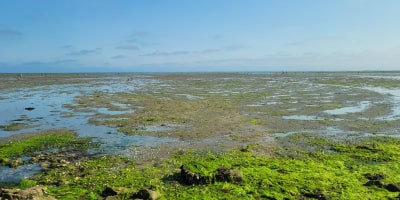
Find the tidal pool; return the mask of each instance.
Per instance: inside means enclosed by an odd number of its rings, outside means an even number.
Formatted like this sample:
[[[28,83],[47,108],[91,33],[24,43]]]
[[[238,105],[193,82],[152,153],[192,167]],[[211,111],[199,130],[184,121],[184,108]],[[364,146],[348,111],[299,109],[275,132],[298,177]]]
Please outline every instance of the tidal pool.
[[[292,115],[290,116],[282,116],[283,119],[292,120],[323,120],[325,119],[317,116],[300,115]]]
[[[177,141],[171,138],[163,138],[147,136],[128,136],[118,132],[115,128],[95,125],[88,123],[88,119],[97,112],[104,114],[113,115],[132,113],[133,110],[128,109],[128,105],[116,102],[111,102],[111,104],[125,110],[111,110],[108,108],[91,108],[94,112],[76,112],[64,105],[75,105],[74,99],[81,95],[92,94],[96,92],[112,93],[123,92],[134,92],[136,88],[140,89],[148,82],[153,82],[153,80],[144,79],[140,76],[128,81],[125,77],[105,77],[96,78],[73,78],[73,80],[83,81],[78,84],[60,84],[39,86],[27,88],[19,88],[15,90],[11,88],[1,91],[0,110],[0,125],[6,125],[15,121],[33,126],[33,128],[29,128],[16,131],[10,131],[0,130],[0,137],[7,137],[22,133],[39,131],[51,129],[68,129],[76,131],[80,137],[90,137],[104,144],[97,150],[104,152],[118,152],[118,150],[130,145],[157,145],[164,142]],[[35,108],[32,110],[26,110],[27,107]]]
[[[365,111],[369,106],[370,106],[371,102],[365,101],[360,101],[357,106],[352,106],[335,109],[323,111],[326,113],[333,115],[342,115],[350,113],[356,113]]]
[[[377,117],[378,120],[389,120],[391,121],[400,119],[400,89],[391,89],[380,87],[364,87],[364,89],[372,91],[388,96],[388,100],[387,98],[386,101],[389,101],[391,106],[391,113],[384,116]]]

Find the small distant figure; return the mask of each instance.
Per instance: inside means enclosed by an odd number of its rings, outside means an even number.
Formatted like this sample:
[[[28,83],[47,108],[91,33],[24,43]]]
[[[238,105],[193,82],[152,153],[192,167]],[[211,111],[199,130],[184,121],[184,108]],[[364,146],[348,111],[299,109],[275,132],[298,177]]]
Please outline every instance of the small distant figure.
[[[23,78],[22,72],[21,74],[19,74],[18,80],[22,80]]]

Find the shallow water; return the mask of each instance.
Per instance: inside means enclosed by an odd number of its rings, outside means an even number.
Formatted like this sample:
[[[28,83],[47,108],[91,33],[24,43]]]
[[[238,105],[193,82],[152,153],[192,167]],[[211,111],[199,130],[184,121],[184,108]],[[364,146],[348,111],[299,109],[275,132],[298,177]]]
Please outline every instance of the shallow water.
[[[300,115],[292,115],[290,116],[282,116],[283,119],[294,120],[323,120],[325,119],[317,116]]]
[[[133,110],[112,110],[108,108],[97,108],[92,110],[94,110],[94,111],[102,114],[113,115],[119,115],[132,113],[135,111]]]
[[[364,89],[365,89],[379,93],[385,95],[389,96],[389,100],[391,105],[391,110],[393,111],[389,114],[384,116],[377,117],[376,119],[381,120],[390,120],[388,121],[399,120],[400,118],[400,89],[391,89],[380,87],[364,87]]]
[[[114,128],[103,126],[99,126],[88,123],[88,119],[96,113],[116,115],[131,113],[135,110],[128,109],[128,105],[116,102],[110,103],[122,109],[120,110],[111,110],[107,108],[91,108],[92,112],[77,112],[64,105],[75,105],[74,99],[81,95],[91,94],[97,92],[111,93],[124,92],[133,92],[149,83],[153,83],[157,81],[138,78],[127,81],[126,77],[104,77],[100,78],[74,78],[70,80],[75,80],[84,81],[79,84],[64,84],[40,86],[28,88],[12,89],[5,90],[0,93],[0,125],[5,125],[15,122],[26,124],[33,127],[15,131],[5,131],[0,129],[0,137],[7,137],[18,134],[30,132],[34,132],[51,129],[68,129],[76,131],[79,137],[88,137],[93,138],[93,141],[102,143],[100,147],[87,150],[91,154],[119,154],[123,153],[132,146],[150,147],[172,142],[176,143],[179,140],[169,137],[131,136],[120,133]],[[15,169],[4,167],[0,167],[0,182],[5,181],[17,181],[23,179],[41,171],[39,164],[27,164]],[[26,110],[27,106],[33,108],[33,110]]]
[[[346,107],[330,110],[323,111],[326,113],[333,115],[342,115],[350,113],[357,113],[365,111],[369,106],[370,106],[371,102],[365,101],[360,101],[357,106],[352,106]]]
[[[28,164],[26,165],[20,166],[19,168],[15,169],[7,167],[0,167],[0,172],[1,176],[0,177],[0,182],[17,182],[25,178],[28,178],[40,172],[41,170],[40,165],[38,164]]]
[[[234,147],[254,143],[272,142],[274,137],[284,137],[303,132],[321,135],[335,139],[377,135],[399,137],[400,117],[400,88],[391,87],[389,89],[381,82],[372,80],[369,86],[360,86],[359,82],[364,81],[364,76],[397,80],[400,76],[390,74],[376,75],[368,73],[364,75],[325,73],[296,73],[285,75],[254,73],[250,74],[214,74],[146,75],[118,75],[110,76],[102,74],[95,77],[70,77],[57,84],[4,89],[0,89],[0,125],[6,125],[14,122],[23,123],[32,127],[17,131],[8,131],[0,130],[0,138],[22,133],[64,128],[74,130],[81,137],[90,137],[102,145],[98,148],[90,149],[88,153],[121,154],[136,158],[140,155],[145,156],[146,150],[150,149],[156,153],[164,151],[163,147],[195,148],[224,147]],[[136,116],[151,117],[151,104],[145,109],[139,101],[149,96],[157,98],[156,104],[162,105],[166,102],[177,101],[177,109],[180,101],[189,107],[181,113],[200,111],[196,114],[204,117],[200,119],[194,115],[189,118],[183,115],[176,115],[175,110],[168,110],[168,113],[162,113],[163,109],[157,110],[154,115],[166,116],[165,121],[144,123],[135,121],[128,117]],[[0,170],[0,174],[10,180],[14,177],[30,176],[39,167],[27,165],[16,170],[5,167]],[[126,128],[139,129],[132,133],[144,135],[127,135],[117,131],[120,124],[107,126],[90,124],[89,120],[105,123],[119,120],[130,123]],[[99,94],[99,100],[109,97],[110,102],[99,101],[86,107],[77,103],[81,99],[89,101],[91,97]],[[201,135],[205,133],[211,136],[196,138],[196,133]],[[267,130],[274,130],[275,134],[266,134]],[[30,111],[26,110],[27,106],[35,109]],[[131,94],[139,95],[138,99],[134,96],[130,97]],[[1,81],[14,81],[7,78]],[[388,128],[387,121],[392,121]],[[190,104],[197,101],[200,104]],[[207,115],[202,116],[203,110]],[[185,137],[190,134],[191,138]]]
[[[136,88],[143,87],[148,82],[154,82],[153,80],[137,79],[127,82],[125,77],[106,77],[102,78],[82,78],[86,81],[79,84],[68,84],[41,86],[25,89],[3,91],[0,97],[5,99],[0,100],[0,125],[5,125],[15,121],[28,124],[35,127],[16,131],[8,131],[0,130],[0,137],[6,137],[17,134],[52,129],[70,129],[76,131],[80,137],[92,137],[96,141],[102,142],[102,147],[96,150],[104,152],[117,152],[126,146],[135,145],[158,145],[161,143],[175,141],[175,139],[146,136],[127,136],[118,132],[115,128],[111,128],[104,126],[97,126],[88,123],[88,118],[97,112],[104,114],[115,115],[130,113],[134,112],[133,110],[111,110],[107,108],[91,108],[94,112],[77,112],[64,106],[65,105],[75,105],[74,100],[77,96],[99,92],[113,93],[122,92],[134,92]],[[123,109],[127,109],[127,105],[116,102],[112,102],[113,106],[117,106]],[[27,107],[35,108],[30,111],[26,110]],[[80,78],[73,78],[78,80]]]

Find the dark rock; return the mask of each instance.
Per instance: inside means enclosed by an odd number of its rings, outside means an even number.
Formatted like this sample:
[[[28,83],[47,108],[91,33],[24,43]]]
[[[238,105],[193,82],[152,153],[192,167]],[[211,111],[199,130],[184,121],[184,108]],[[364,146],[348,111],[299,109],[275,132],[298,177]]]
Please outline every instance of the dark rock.
[[[63,179],[60,179],[55,182],[54,183],[55,186],[59,186],[66,185],[70,183],[71,182],[66,179],[62,178]]]
[[[363,185],[365,186],[372,186],[383,187],[384,186],[381,181],[377,180],[372,180],[368,181],[368,182]]]
[[[41,162],[40,165],[43,170],[49,170],[51,165],[51,163],[47,161],[43,162]]]
[[[105,200],[117,200],[121,199],[117,196],[109,196],[105,197]]]
[[[0,159],[0,164],[3,165],[8,165],[9,164],[11,160],[8,158],[5,157]]]
[[[282,169],[278,169],[277,172],[281,174],[287,174],[290,172],[288,170]]]
[[[179,168],[181,168],[181,174],[180,172],[181,178],[181,182],[185,184],[192,185],[197,185],[206,184],[206,178],[202,175],[194,173],[188,169],[183,165]]]
[[[8,166],[11,168],[17,168],[22,165],[24,164],[23,160],[20,158],[13,160],[8,163]]]
[[[217,172],[215,176],[216,180],[216,181],[227,182],[235,183],[239,183],[243,181],[243,174],[239,171],[223,167],[218,169],[217,168]]]
[[[128,193],[128,189],[123,187],[113,187],[107,186],[103,191],[101,194],[101,196],[106,197],[111,197],[116,196],[122,194],[126,194]]]
[[[39,162],[45,160],[44,157],[44,155],[43,154],[39,154],[31,158],[30,163],[34,164]]]
[[[368,173],[363,175],[369,180],[368,182],[363,185],[366,186],[373,186],[382,187],[384,186],[381,181],[381,180],[385,178],[385,175],[383,174],[374,174]]]
[[[326,200],[327,199],[325,195],[321,192],[323,191],[321,191],[317,189],[318,190],[313,191],[315,192],[307,193],[303,193],[303,196],[307,198],[322,200]]]
[[[132,199],[136,199],[151,200],[155,200],[159,198],[160,197],[160,193],[157,192],[149,189],[143,189],[139,190],[136,194],[135,192],[131,197]]]
[[[368,174],[364,174],[364,175],[368,180],[373,181],[378,181],[384,179],[386,176],[383,174],[376,174],[366,173]]]
[[[53,200],[56,198],[50,197],[45,197],[45,188],[39,186],[35,186],[27,189],[0,189],[0,199],[15,200]]]
[[[400,192],[400,183],[391,183],[393,184],[389,184],[385,186],[386,189],[391,192]]]
[[[113,196],[114,196],[118,194],[117,191],[116,192],[113,188],[109,187],[106,187],[105,190],[104,189],[101,195],[104,197]]]
[[[382,150],[376,149],[372,147],[361,145],[360,145],[355,148],[360,149],[361,149],[370,151],[375,153],[380,151]]]

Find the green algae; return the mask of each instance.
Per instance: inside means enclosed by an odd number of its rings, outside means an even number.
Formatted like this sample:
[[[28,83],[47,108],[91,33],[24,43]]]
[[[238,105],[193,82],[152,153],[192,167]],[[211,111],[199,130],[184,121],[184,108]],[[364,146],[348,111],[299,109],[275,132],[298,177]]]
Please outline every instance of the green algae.
[[[67,130],[50,130],[37,133],[22,134],[12,137],[4,139],[0,142],[0,158],[5,159],[13,158],[23,156],[27,156],[39,151],[54,148],[65,148],[86,149],[90,146],[92,146],[89,138],[77,138],[75,132]],[[5,163],[0,163],[1,164]]]
[[[31,128],[34,126],[23,124],[25,123],[11,123],[7,125],[2,125],[1,124],[0,129],[3,129],[5,131],[17,131],[29,128]]]
[[[47,186],[50,195],[60,199],[76,198],[81,199],[98,199],[107,186],[125,188],[123,193],[117,194],[121,199],[125,199],[142,188],[151,188],[161,193],[160,199],[230,199],[234,198],[247,199],[305,199],[317,196],[327,199],[394,199],[399,192],[390,192],[383,187],[365,185],[368,181],[365,174],[383,174],[385,178],[381,181],[382,185],[400,182],[400,140],[395,138],[383,137],[364,138],[355,142],[334,142],[320,138],[314,138],[308,133],[292,137],[299,139],[305,138],[304,143],[322,148],[318,150],[305,150],[297,153],[297,156],[282,154],[277,150],[275,156],[263,156],[255,153],[259,145],[253,145],[243,149],[237,150],[213,152],[209,151],[192,151],[176,153],[174,157],[157,164],[137,165],[135,161],[127,158],[115,156],[109,156],[94,158],[51,170],[43,174],[36,176],[33,180],[39,184]],[[193,172],[213,179],[216,170],[222,167],[229,168],[242,172],[244,181],[237,183],[211,181],[201,185],[186,185],[181,182],[179,169],[182,164]],[[332,149],[328,152],[321,151],[321,149]]]
[[[237,132],[252,135],[258,134],[260,129],[274,129],[283,132],[295,132],[299,130],[320,130],[326,127],[333,127],[348,132],[355,131],[373,133],[385,132],[387,130],[395,130],[398,125],[398,121],[389,122],[377,120],[381,117],[391,113],[391,107],[387,97],[362,88],[366,86],[396,88],[396,83],[390,77],[398,74],[380,73],[304,73],[270,74],[215,73],[207,74],[152,74],[149,78],[155,82],[146,82],[145,86],[129,91],[110,93],[100,91],[79,96],[75,100],[76,105],[65,105],[77,112],[96,112],[96,109],[102,108],[114,111],[132,111],[132,113],[111,114],[97,113],[90,117],[89,122],[96,125],[103,125],[116,128],[121,132],[130,135],[148,135],[162,137],[166,134],[158,131],[142,131],[140,127],[153,126],[159,126],[163,124],[178,124],[180,128],[168,130],[168,136],[179,138],[183,140],[203,139]],[[361,100],[374,103],[361,112],[333,115],[324,111],[352,106]],[[293,119],[287,120],[283,117],[292,115],[317,116],[320,120],[299,120]],[[122,108],[112,103],[127,105]],[[347,87],[338,87],[340,84]],[[256,140],[261,138],[250,137]]]
[[[321,137],[315,137],[315,133],[328,127],[345,131],[389,134],[398,128],[398,121],[379,121],[374,118],[390,113],[390,107],[384,108],[386,103],[374,103],[374,109],[370,108],[364,112],[342,116],[329,116],[323,111],[351,106],[352,102],[365,101],[378,102],[386,100],[373,92],[369,92],[355,88],[365,86],[397,88],[399,82],[356,77],[348,77],[343,74],[308,74],[266,75],[214,74],[178,75],[174,74],[153,76],[161,83],[147,85],[134,91],[136,93],[124,92],[111,94],[101,91],[77,97],[76,101],[77,105],[65,105],[77,112],[92,112],[99,108],[107,108],[111,110],[135,110],[135,113],[112,115],[97,113],[90,119],[90,123],[118,128],[120,132],[133,135],[142,134],[165,136],[165,132],[143,131],[139,127],[167,124],[184,125],[168,131],[168,136],[177,137],[185,141],[199,140],[228,135],[224,145],[232,140],[237,142],[235,147],[257,141],[274,133],[311,132],[291,135],[285,137],[289,144],[275,147],[270,156],[264,156],[257,154],[265,145],[255,145],[250,148],[225,152],[198,151],[205,148],[203,144],[194,151],[176,155],[170,160],[152,165],[139,166],[135,161],[122,157],[110,156],[86,160],[48,171],[22,183],[26,187],[35,183],[48,186],[50,194],[60,199],[98,199],[106,186],[127,188],[126,193],[118,195],[121,199],[128,198],[130,194],[144,187],[150,187],[162,193],[161,199],[303,199],[315,197],[330,199],[394,199],[399,193],[392,193],[381,187],[363,185],[369,181],[364,174],[382,174],[385,178],[381,181],[383,185],[399,182],[398,139],[376,137],[363,139],[353,136],[348,140],[342,140],[340,133],[338,142]],[[179,180],[179,168],[183,164],[192,170],[212,179],[217,168],[226,167],[241,171],[244,176],[244,182],[239,184],[220,182],[203,185],[191,186],[181,184]],[[282,116],[289,115],[321,116],[324,120],[313,121],[297,120],[283,120]],[[119,108],[110,102],[126,104],[127,108]],[[56,78],[44,84],[58,84]],[[199,98],[189,98],[178,94],[189,94]],[[335,121],[335,117],[341,117],[343,121]],[[30,84],[25,76],[25,84]],[[336,87],[342,85],[347,87]]]
[[[329,79],[318,80],[315,82],[320,84],[337,85],[342,86],[359,87],[366,87],[364,86],[374,87],[396,88],[400,87],[400,84],[398,80],[392,79],[383,78],[359,77],[352,77],[354,78],[344,79],[340,79],[336,78],[336,79],[329,78]]]
[[[124,187],[129,188],[126,192],[133,192],[139,188],[152,185],[162,185],[160,178],[166,171],[161,171],[164,169],[148,166],[137,166],[134,161],[123,157],[113,156],[106,156],[75,163],[64,168],[60,168],[52,170],[44,174],[39,175],[35,178],[39,184],[48,185],[59,185],[56,187],[48,187],[49,194],[61,199],[75,198],[82,199],[89,199],[95,193],[97,197],[95,199],[99,198],[101,193],[107,186],[118,187]]]

